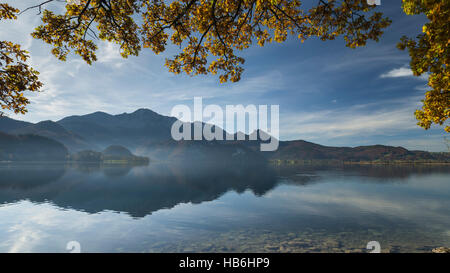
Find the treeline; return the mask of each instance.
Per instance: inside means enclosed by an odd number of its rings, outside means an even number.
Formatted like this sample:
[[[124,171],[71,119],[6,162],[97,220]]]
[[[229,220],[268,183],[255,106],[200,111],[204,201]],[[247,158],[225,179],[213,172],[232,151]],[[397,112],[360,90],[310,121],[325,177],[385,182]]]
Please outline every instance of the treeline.
[[[70,156],[69,161],[80,162],[102,163],[115,164],[145,164],[149,163],[149,158],[147,157],[136,156],[130,153],[128,154],[110,154],[106,152],[100,152],[89,150],[81,151]],[[125,149],[127,148],[121,147]],[[106,148],[109,149],[110,147]]]
[[[370,161],[366,160],[355,160],[351,161],[339,160],[330,160],[322,159],[324,160],[317,159],[319,160],[283,159],[270,159],[269,162],[274,165],[325,165],[323,164],[330,165],[340,165],[347,164],[345,165],[358,164],[378,164],[382,165],[397,164],[450,164],[450,160],[438,158],[439,159],[427,159],[405,160],[374,160]]]

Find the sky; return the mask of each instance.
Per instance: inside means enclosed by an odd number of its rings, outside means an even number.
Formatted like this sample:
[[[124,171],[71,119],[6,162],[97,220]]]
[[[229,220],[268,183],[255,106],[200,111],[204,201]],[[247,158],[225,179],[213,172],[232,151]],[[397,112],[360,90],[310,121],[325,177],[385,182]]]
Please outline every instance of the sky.
[[[448,151],[443,127],[434,126],[428,131],[417,126],[413,111],[419,108],[427,86],[426,77],[414,77],[409,67],[409,56],[407,52],[398,50],[395,46],[403,35],[414,37],[420,33],[426,18],[419,16],[408,16],[403,13],[400,0],[382,0],[377,9],[393,20],[392,26],[388,27],[379,42],[369,41],[365,47],[354,49],[346,48],[343,39],[324,42],[314,38],[302,43],[293,37],[281,44],[269,44],[262,48],[256,45],[238,54],[246,59],[241,82],[220,84],[217,76],[192,76],[171,74],[164,65],[165,59],[173,56],[177,49],[170,46],[164,54],[156,55],[149,49],[144,49],[138,57],[121,58],[117,45],[99,41],[98,61],[90,66],[77,56],[72,56],[65,62],[60,61],[50,54],[51,47],[39,40],[35,40],[29,35],[40,21],[37,11],[29,11],[19,16],[18,21],[0,22],[0,39],[19,43],[31,53],[30,64],[41,73],[39,78],[45,85],[40,93],[25,93],[31,102],[26,115],[18,115],[6,112],[11,118],[33,122],[48,120],[56,121],[68,115],[80,115],[101,111],[112,114],[129,113],[141,108],[147,108],[164,115],[169,115],[175,105],[183,104],[193,106],[194,97],[203,97],[203,104],[232,105],[280,105],[280,140],[302,139],[324,145],[337,146],[354,146],[380,144],[405,147],[413,150]],[[41,1],[35,0],[9,1],[5,1],[22,10]],[[63,3],[50,4],[49,8],[59,8]]]

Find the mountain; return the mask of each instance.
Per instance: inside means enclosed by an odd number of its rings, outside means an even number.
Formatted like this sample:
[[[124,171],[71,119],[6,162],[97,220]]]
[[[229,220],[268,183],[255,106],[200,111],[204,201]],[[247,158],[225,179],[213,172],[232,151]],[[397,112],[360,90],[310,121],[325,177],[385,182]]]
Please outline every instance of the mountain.
[[[12,119],[7,117],[0,117],[0,131],[7,133],[10,131],[15,130],[32,125],[32,123],[28,122],[21,121]]]
[[[125,113],[117,115],[112,115],[102,112],[96,112],[91,114],[80,116],[70,116],[56,122],[68,130],[73,132],[90,142],[98,145],[103,148],[113,144],[123,145],[129,148],[134,149],[144,143],[148,144],[167,140],[171,139],[170,129],[172,125],[176,120],[175,118],[160,115],[148,109],[140,109],[132,113]]]
[[[132,113],[126,113],[114,115],[102,112],[97,112],[85,115],[66,117],[56,122],[46,121],[34,124],[0,117],[0,131],[16,135],[29,134],[41,135],[58,141],[67,146],[72,153],[82,150],[93,150],[100,151],[111,145],[120,145],[129,149],[135,154],[149,157],[156,160],[181,161],[222,161],[253,162],[257,163],[269,160],[309,160],[358,161],[431,161],[450,162],[450,153],[433,153],[422,151],[410,151],[402,147],[376,145],[353,147],[335,147],[325,146],[301,140],[287,141],[280,141],[278,150],[271,152],[260,152],[260,144],[265,142],[259,138],[268,133],[258,130],[249,135],[238,132],[233,136],[242,135],[246,140],[224,141],[217,140],[209,141],[205,140],[195,141],[175,141],[171,135],[171,128],[176,119],[172,117],[164,116],[148,109],[139,109]],[[204,128],[207,124],[198,122],[186,123],[191,129],[191,138],[194,134],[194,127]],[[218,134],[222,134],[226,140],[227,132],[220,128],[213,126],[213,131],[219,130]],[[257,136],[260,140],[254,141],[248,141],[251,136]]]
[[[42,136],[50,138],[58,141],[65,145],[69,150],[74,151],[78,151],[82,150],[91,149],[96,146],[88,143],[81,137],[74,133],[67,130],[62,126],[55,122],[51,121],[44,121],[34,124],[29,124],[26,126],[22,126],[12,130],[5,131],[10,134],[17,135],[25,135],[30,134]],[[0,127],[0,130],[3,130],[3,127]]]
[[[6,134],[0,132],[0,161],[65,161],[68,155],[68,149],[62,144],[49,138],[35,135],[24,135],[18,136]]]

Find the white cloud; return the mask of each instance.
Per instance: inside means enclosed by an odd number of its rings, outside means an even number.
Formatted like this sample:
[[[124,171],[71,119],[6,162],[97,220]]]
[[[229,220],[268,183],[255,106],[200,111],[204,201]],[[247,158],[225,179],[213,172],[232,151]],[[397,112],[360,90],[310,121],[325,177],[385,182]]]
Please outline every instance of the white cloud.
[[[116,68],[121,68],[124,64],[127,61],[120,54],[120,46],[116,44],[107,42],[100,42],[99,44],[99,48],[97,54],[99,64],[100,63],[108,65],[112,65]]]
[[[380,78],[392,78],[411,77],[415,77],[412,70],[408,67],[403,67],[399,68],[396,68],[389,71],[380,75]],[[418,77],[419,79],[423,80],[427,80],[428,78],[428,74],[426,73]]]
[[[333,138],[363,135],[378,134],[382,132],[382,134],[389,134],[388,132],[415,128],[415,124],[412,117],[413,112],[405,109],[386,111],[379,111],[371,113],[363,113],[351,110],[341,110],[337,109],[335,110],[327,110],[310,113],[297,113],[293,117],[285,119],[279,123],[282,125],[281,134],[286,136],[293,135],[302,138],[310,139]]]
[[[414,76],[412,70],[409,68],[404,67],[400,68],[397,68],[390,71],[386,73],[380,75],[381,78],[389,78],[406,77],[410,77]]]
[[[430,90],[430,87],[427,85],[419,85],[421,86],[417,86],[413,89],[420,91],[426,91]]]
[[[416,107],[416,103],[401,105],[396,105],[391,108],[387,108],[384,102],[381,101],[377,103],[360,104],[345,108],[339,108],[328,110],[321,110],[314,112],[306,112],[290,113],[284,117],[280,123],[282,125],[281,134],[287,136],[294,136],[294,138],[305,138],[309,139],[316,138],[332,138],[373,134],[388,134],[395,131],[416,128],[413,112]],[[371,111],[370,108],[376,108],[376,111]]]

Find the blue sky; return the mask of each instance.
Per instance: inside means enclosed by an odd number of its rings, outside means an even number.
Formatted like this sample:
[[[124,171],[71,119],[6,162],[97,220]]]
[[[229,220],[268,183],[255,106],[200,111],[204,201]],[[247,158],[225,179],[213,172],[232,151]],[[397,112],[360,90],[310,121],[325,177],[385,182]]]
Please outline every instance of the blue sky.
[[[60,62],[50,54],[50,47],[39,40],[33,40],[29,34],[40,21],[34,10],[20,16],[18,21],[1,23],[0,31],[1,39],[20,43],[31,52],[31,63],[41,74],[41,79],[45,85],[42,92],[28,95],[31,100],[28,113],[24,115],[7,114],[12,118],[35,122],[43,120],[57,120],[69,115],[79,115],[99,111],[115,114],[134,111],[139,108],[148,108],[165,115],[169,115],[172,107],[178,104],[192,105],[194,96],[202,96],[204,104],[217,104],[224,107],[228,104],[255,104],[280,105],[280,139],[285,140],[302,139],[325,145],[350,146],[381,144],[433,151],[446,151],[443,129],[438,126],[426,131],[417,126],[413,113],[419,106],[427,86],[425,77],[413,77],[408,65],[409,59],[408,53],[400,51],[395,47],[402,35],[415,36],[420,33],[425,18],[417,16],[407,16],[401,11],[401,0],[389,1],[384,0],[378,8],[394,21],[378,43],[370,41],[366,47],[350,50],[341,39],[324,42],[313,38],[302,44],[294,38],[282,44],[272,44],[262,48],[255,46],[241,53],[246,60],[244,73],[241,82],[220,84],[216,76],[196,76],[176,75],[169,73],[164,65],[165,58],[174,55],[176,49],[170,47],[164,54],[155,55],[149,50],[143,50],[139,57],[121,58],[117,46],[100,41],[98,53],[99,61],[90,67],[74,55],[66,62]],[[21,9],[38,2],[28,1],[5,1]]]

